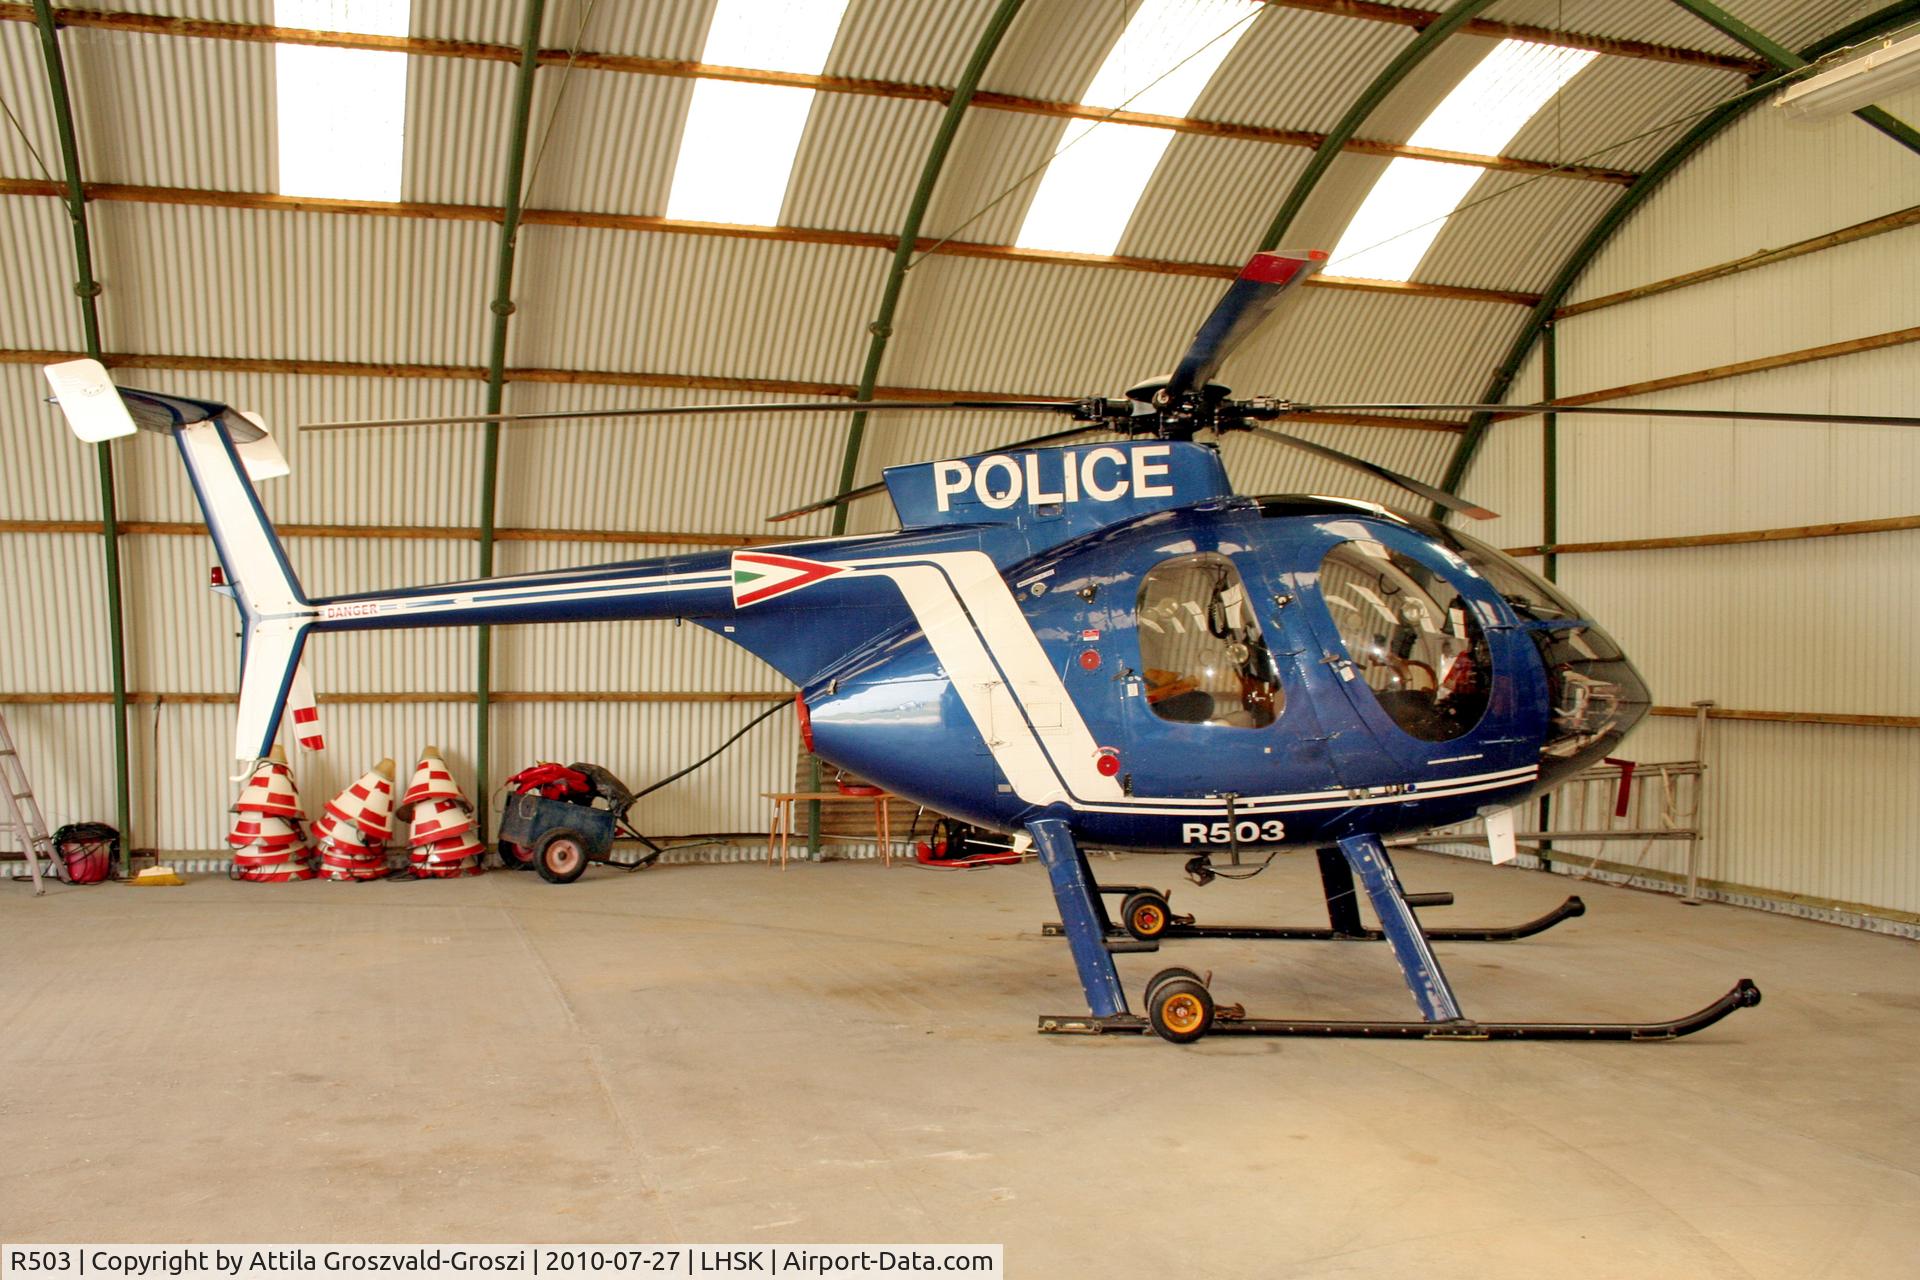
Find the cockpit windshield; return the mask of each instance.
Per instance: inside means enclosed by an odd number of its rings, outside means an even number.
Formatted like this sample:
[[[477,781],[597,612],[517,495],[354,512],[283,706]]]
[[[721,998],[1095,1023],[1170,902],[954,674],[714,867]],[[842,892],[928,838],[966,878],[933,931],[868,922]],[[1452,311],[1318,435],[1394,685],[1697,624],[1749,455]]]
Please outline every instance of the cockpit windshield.
[[[1543,660],[1550,703],[1551,726],[1541,751],[1543,777],[1566,775],[1604,757],[1647,712],[1652,701],[1646,686],[1618,645],[1563,593],[1507,555],[1453,529],[1445,527],[1440,538],[1509,603],[1528,628]]]
[[[1584,616],[1580,608],[1554,586],[1507,555],[1450,527],[1444,527],[1444,541],[1501,595],[1525,621],[1578,619]]]

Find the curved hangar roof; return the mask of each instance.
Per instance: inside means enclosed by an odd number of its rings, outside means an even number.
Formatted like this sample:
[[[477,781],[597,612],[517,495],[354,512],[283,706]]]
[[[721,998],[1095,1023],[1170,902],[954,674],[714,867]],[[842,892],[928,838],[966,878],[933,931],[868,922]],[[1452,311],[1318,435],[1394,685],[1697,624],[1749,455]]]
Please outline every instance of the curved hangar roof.
[[[491,359],[504,193],[517,158],[524,195],[501,372],[507,409],[853,395],[870,365],[881,397],[1111,394],[1169,366],[1237,266],[1257,247],[1336,249],[1330,268],[1225,368],[1237,390],[1309,400],[1478,400],[1545,311],[1593,227],[1638,194],[1688,128],[1771,66],[1749,43],[1670,0],[1379,3],[1372,0],[950,0],[753,0],[544,4],[522,149],[514,123],[529,4],[406,0],[184,0],[58,11],[94,241],[102,348],[146,383],[259,404],[282,427],[326,417],[478,411]],[[848,423],[831,416],[702,427],[607,423],[509,430],[503,450],[502,525],[759,533],[759,515],[835,491]],[[0,145],[6,223],[23,268],[0,315],[12,399],[33,395],[26,364],[84,346],[57,172],[62,154],[30,6],[0,5],[0,51],[10,84],[35,87]],[[275,499],[281,518],[384,523],[403,494],[410,524],[473,525],[477,428],[412,429],[381,445],[340,435],[287,440],[296,465],[319,471]],[[863,482],[891,463],[982,448],[1041,429],[1030,419],[902,414],[872,424],[852,475]],[[1302,425],[1303,433],[1439,483],[1462,435],[1460,420],[1431,415]],[[1815,51],[1862,16],[1857,0],[1741,0],[1740,21],[1788,50]],[[1395,495],[1287,451],[1236,438],[1227,458],[1242,491],[1325,488],[1396,501]],[[134,517],[184,517],[183,502],[160,484],[133,494]],[[342,480],[398,458],[407,476],[343,495]],[[88,510],[85,460],[67,451],[78,511]],[[895,279],[896,244],[918,213],[918,239]],[[348,133],[331,169],[319,120]],[[978,93],[954,116],[955,89],[976,72]],[[855,508],[854,529],[887,520],[871,502]],[[824,513],[788,530],[824,532]]]

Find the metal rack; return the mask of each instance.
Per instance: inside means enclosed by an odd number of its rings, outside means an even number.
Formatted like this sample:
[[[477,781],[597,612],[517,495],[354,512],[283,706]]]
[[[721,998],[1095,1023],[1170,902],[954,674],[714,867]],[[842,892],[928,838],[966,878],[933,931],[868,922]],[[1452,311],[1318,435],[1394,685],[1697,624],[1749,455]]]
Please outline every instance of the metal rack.
[[[1520,848],[1549,864],[1559,855],[1558,845],[1627,842],[1642,845],[1631,866],[1638,871],[1657,841],[1686,841],[1683,902],[1696,905],[1704,833],[1707,713],[1713,702],[1695,702],[1695,750],[1693,759],[1653,762],[1606,762],[1571,775],[1549,792],[1535,813],[1545,819],[1543,829],[1517,831]],[[1429,848],[1487,843],[1483,822],[1476,821],[1390,842],[1393,847]],[[1598,865],[1597,854],[1585,860],[1588,873]]]

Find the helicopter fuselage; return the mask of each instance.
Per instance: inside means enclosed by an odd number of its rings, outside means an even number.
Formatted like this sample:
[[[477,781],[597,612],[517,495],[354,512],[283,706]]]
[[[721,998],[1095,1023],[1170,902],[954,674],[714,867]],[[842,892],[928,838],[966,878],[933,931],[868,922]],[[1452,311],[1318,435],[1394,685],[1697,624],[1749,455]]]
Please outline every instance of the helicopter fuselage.
[[[1015,831],[1040,811],[1065,812],[1084,841],[1103,846],[1190,852],[1325,843],[1359,830],[1385,834],[1429,829],[1514,803],[1564,771],[1565,758],[1546,753],[1556,736],[1555,689],[1534,632],[1567,627],[1525,618],[1466,561],[1401,517],[1335,501],[1234,502],[1156,513],[1073,541],[998,573],[985,552],[949,548],[855,562],[857,574],[889,576],[914,613],[803,688],[812,744],[824,758],[905,796],[980,825]],[[1413,594],[1421,571],[1455,594],[1401,603],[1438,626],[1418,636],[1391,598]]]

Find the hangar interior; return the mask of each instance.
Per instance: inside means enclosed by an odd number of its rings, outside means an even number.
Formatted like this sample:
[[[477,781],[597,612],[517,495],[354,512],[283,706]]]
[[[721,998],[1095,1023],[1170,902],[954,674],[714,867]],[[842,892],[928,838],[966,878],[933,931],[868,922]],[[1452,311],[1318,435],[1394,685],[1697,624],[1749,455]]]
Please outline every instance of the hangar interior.
[[[150,1193],[126,1238],[303,1236],[287,1199],[317,1194],[322,1233],[735,1238],[991,1238],[1063,1275],[1134,1260],[1251,1275],[1249,1234],[1111,1208],[1164,1189],[1271,1216],[1265,1185],[1301,1195],[1300,1251],[1262,1274],[1469,1273],[1477,1256],[1564,1274],[1784,1275],[1895,1274],[1912,1259],[1920,876],[1911,811],[1920,753],[1920,436],[1912,426],[1763,421],[1742,412],[1911,415],[1920,399],[1920,88],[1809,122],[1773,102],[1809,62],[1911,33],[1920,5],[1859,0],[1012,0],[615,3],[611,0],[99,0],[84,7],[0,4],[1,383],[8,451],[0,476],[0,703],[49,823],[112,822],[131,850],[188,872],[183,902],[4,894],[14,1069],[105,1054],[181,1099],[176,1115],[48,1122],[23,1094],[0,1105],[26,1137],[5,1167],[8,1239],[122,1229],[54,1207],[41,1182],[78,1188],[130,1158]],[[1583,888],[1613,931],[1524,943],[1468,970],[1494,1002],[1550,1014],[1565,1000],[1625,1018],[1645,991],[1681,1005],[1741,966],[1787,994],[1687,1046],[1607,1051],[1288,1043],[1169,1046],[1035,1042],[1025,1016],[1078,998],[1064,951],[1030,937],[1048,902],[1034,867],[945,879],[869,866],[870,841],[770,885],[757,867],[684,867],[562,890],[500,876],[423,889],[225,884],[238,652],[230,606],[205,590],[214,552],[170,442],[151,435],[82,448],[48,406],[42,364],[94,355],[121,384],[246,406],[270,424],[292,471],[258,488],[304,586],[319,596],[895,527],[881,498],[768,526],[764,517],[879,480],[888,466],[994,451],[1033,432],[1012,415],[851,411],[862,401],[1113,396],[1168,367],[1253,251],[1313,247],[1331,261],[1224,365],[1222,383],[1310,404],[1513,403],[1726,410],[1713,418],[1518,416],[1385,407],[1296,417],[1287,430],[1500,511],[1470,532],[1550,576],[1633,657],[1657,704],[1616,753],[1641,762],[1706,760],[1694,910],[1680,906],[1684,841],[1586,843],[1555,865],[1653,892]],[[329,750],[293,756],[303,795],[322,798],[432,742],[476,798],[534,760],[595,760],[638,785],[694,762],[794,690],[777,672],[709,631],[657,622],[328,634],[310,650]],[[769,792],[807,782],[786,711],[632,813],[649,834],[718,837],[689,859],[761,857]],[[1236,491],[1418,504],[1394,484],[1241,434],[1219,442]],[[850,412],[309,431],[327,421],[824,399]],[[1568,887],[1522,871],[1409,854],[1408,881],[1540,905]],[[460,1186],[427,1194],[440,1225],[393,1211],[357,1220],[327,1180],[350,1169],[382,1189],[431,1164]],[[1289,997],[1347,1008],[1346,978],[1405,1002],[1383,965],[1291,953]],[[256,1180],[208,1210],[188,1189],[217,1157],[187,1131],[229,1114]],[[505,1102],[488,1131],[449,1098],[402,1106],[436,1052]],[[316,1138],[311,1093],[361,1078],[390,1126]],[[371,129],[332,170],[298,168],[332,113]],[[404,989],[440,1011],[423,1028],[359,1020]],[[1282,915],[1315,892],[1296,866],[1257,889]],[[671,1122],[625,1072],[636,1065],[690,1100]],[[799,1188],[766,1172],[785,1141],[812,1163]],[[1207,952],[1250,978],[1272,954],[1222,942]],[[968,1096],[917,1094],[951,1054]],[[1247,1143],[1207,1095],[1249,1093]],[[547,1118],[529,1097],[552,1073],[577,1079]],[[33,972],[51,957],[78,987],[67,1006]],[[1506,1156],[1474,1145],[1506,1122],[1521,1133]],[[1369,1171],[1313,1186],[1343,1151]],[[518,1060],[499,1045],[530,1026],[541,1047]],[[540,1179],[501,1215],[473,1205]],[[299,1156],[276,1182],[274,1125]],[[1149,1127],[1142,1159],[1115,1110]],[[173,1154],[130,1153],[116,1127]]]

